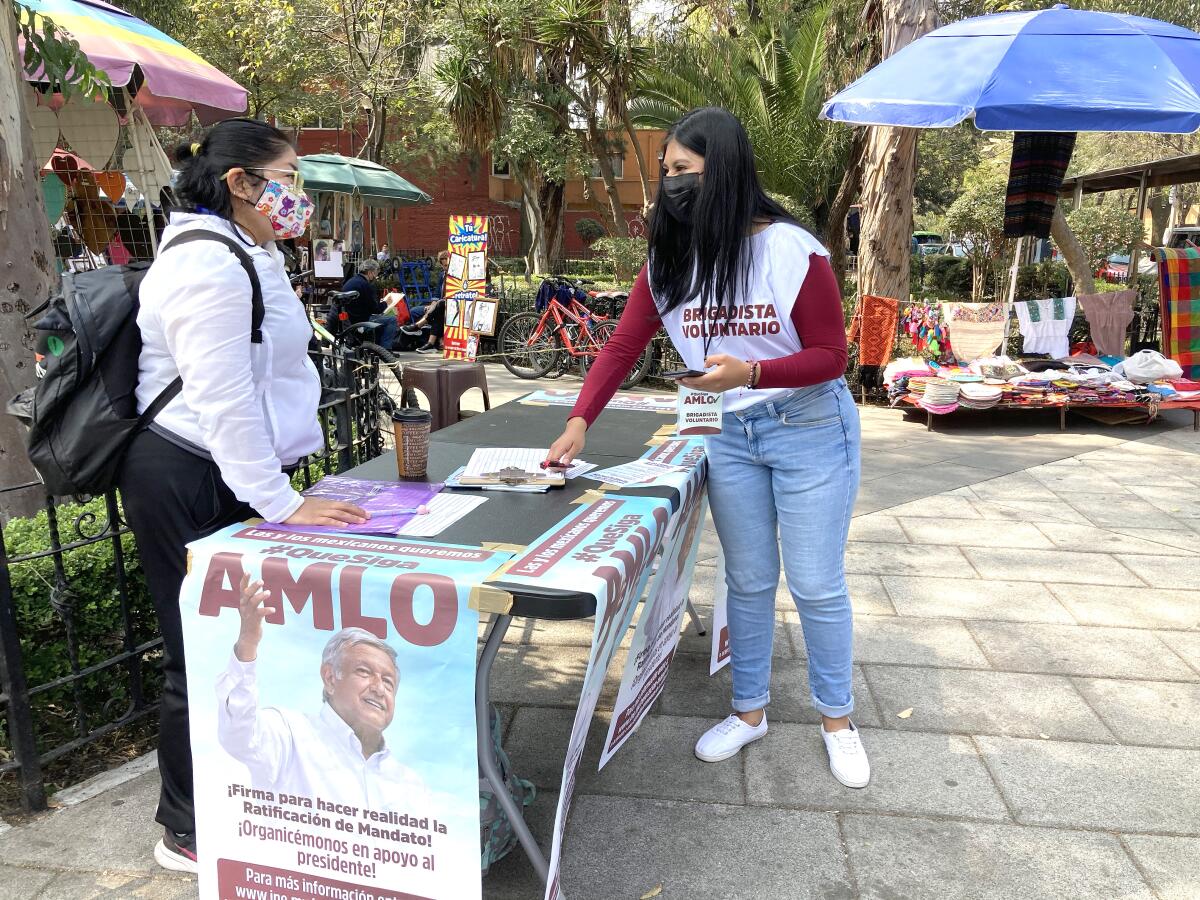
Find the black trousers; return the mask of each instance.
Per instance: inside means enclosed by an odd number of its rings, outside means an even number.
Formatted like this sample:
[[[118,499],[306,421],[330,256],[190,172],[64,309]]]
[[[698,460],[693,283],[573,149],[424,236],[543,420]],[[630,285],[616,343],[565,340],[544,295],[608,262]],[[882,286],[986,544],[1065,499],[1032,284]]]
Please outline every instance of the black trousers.
[[[136,435],[123,461],[119,482],[126,519],[136,538],[139,554],[164,641],[163,666],[165,681],[160,713],[159,765],[162,784],[156,820],[174,832],[189,834],[195,833],[193,782],[183,635],[179,602],[180,589],[186,573],[186,544],[234,523],[256,515],[250,507],[236,499],[222,479],[216,464],[182,449],[149,430]]]

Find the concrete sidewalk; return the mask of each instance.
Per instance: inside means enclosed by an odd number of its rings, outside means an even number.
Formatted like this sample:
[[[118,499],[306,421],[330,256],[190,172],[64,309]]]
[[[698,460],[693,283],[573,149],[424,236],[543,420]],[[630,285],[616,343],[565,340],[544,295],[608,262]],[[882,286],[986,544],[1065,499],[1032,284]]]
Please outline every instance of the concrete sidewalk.
[[[564,886],[569,898],[634,900],[662,885],[660,897],[693,900],[828,898],[1064,898],[1192,900],[1200,893],[1200,439],[1181,418],[1138,429],[1104,429],[1075,420],[1065,435],[1050,418],[947,421],[932,433],[895,410],[865,409],[864,480],[847,556],[856,614],[856,716],[873,763],[873,783],[863,791],[845,790],[830,777],[806,686],[804,643],[791,598],[781,586],[770,734],[730,762],[708,765],[691,755],[696,736],[728,711],[728,673],[707,677],[708,642],[688,628],[663,696],[639,732],[601,774],[595,766],[616,684],[612,678],[581,771],[564,856]],[[194,881],[159,872],[152,858],[157,774],[151,770],[101,794],[0,834],[0,898],[192,897]],[[517,770],[540,787],[531,817],[541,838],[548,836],[565,746],[586,660],[591,623],[516,623],[497,663],[495,695],[505,715],[506,743]],[[484,885],[488,900],[541,897],[540,887],[519,851],[496,866]],[[715,538],[707,531],[692,597],[707,618],[713,591]],[[494,379],[493,400],[531,385]]]

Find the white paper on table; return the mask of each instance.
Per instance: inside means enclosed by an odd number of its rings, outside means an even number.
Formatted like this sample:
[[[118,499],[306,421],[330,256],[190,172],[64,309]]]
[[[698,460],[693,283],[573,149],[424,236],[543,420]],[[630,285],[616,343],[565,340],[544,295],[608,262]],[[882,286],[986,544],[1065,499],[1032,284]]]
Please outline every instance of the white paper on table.
[[[668,464],[650,460],[637,460],[632,462],[602,470],[589,472],[586,477],[607,484],[621,486],[634,485],[652,481],[664,474],[684,471],[683,467]]]
[[[482,251],[474,251],[469,253],[468,258],[468,278],[471,280],[483,280],[486,276],[486,252]]]
[[[420,537],[434,537],[487,501],[486,497],[475,495],[451,494],[437,494],[427,505],[429,513],[416,516],[398,531],[397,535]]]
[[[529,475],[543,475],[547,473],[540,464],[548,458],[549,449],[513,448],[478,448],[473,453],[462,475],[466,477],[484,477],[494,475],[505,469],[514,468],[524,472]]]
[[[448,264],[447,271],[448,276],[454,279],[461,280],[465,271],[467,262],[466,257],[456,253],[452,253]]]
[[[569,469],[565,469],[563,473],[567,479],[573,479],[597,468],[598,465],[579,460],[575,460]]]

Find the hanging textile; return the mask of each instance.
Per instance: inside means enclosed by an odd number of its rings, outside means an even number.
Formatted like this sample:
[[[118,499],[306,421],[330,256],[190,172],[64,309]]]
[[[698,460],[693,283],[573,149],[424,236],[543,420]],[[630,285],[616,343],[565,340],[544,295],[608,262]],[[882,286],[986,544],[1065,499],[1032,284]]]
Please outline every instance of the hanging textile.
[[[1007,315],[1003,304],[998,302],[986,303],[943,303],[943,317],[947,324],[954,355],[961,365],[968,365],[976,359],[993,355],[1004,339],[1004,328]]]
[[[916,351],[920,353],[927,353],[936,360],[941,361],[950,354],[950,340],[947,329],[942,319],[941,305],[924,302],[908,306],[903,310],[902,330],[907,333]]]
[[[1169,248],[1157,248],[1153,255],[1158,263],[1163,340],[1162,353],[1182,365],[1184,378],[1200,379],[1200,249],[1192,248],[1173,249]]]
[[[1133,318],[1133,310],[1137,292],[1131,289],[1117,292],[1077,296],[1089,325],[1092,340],[1101,355],[1125,356],[1126,331]]]
[[[1073,297],[1022,301],[1014,303],[1023,340],[1023,354],[1045,354],[1054,359],[1066,357],[1069,351],[1069,331],[1074,318],[1076,301]]]
[[[885,365],[890,361],[895,344],[899,315],[899,302],[895,299],[864,295],[859,300],[854,313],[847,339],[859,344],[859,365],[876,367]]]
[[[1005,207],[1004,234],[1010,237],[1033,236],[1048,239],[1059,190],[1071,159],[1076,137],[1075,133],[1033,132],[1016,132],[1014,140]]]

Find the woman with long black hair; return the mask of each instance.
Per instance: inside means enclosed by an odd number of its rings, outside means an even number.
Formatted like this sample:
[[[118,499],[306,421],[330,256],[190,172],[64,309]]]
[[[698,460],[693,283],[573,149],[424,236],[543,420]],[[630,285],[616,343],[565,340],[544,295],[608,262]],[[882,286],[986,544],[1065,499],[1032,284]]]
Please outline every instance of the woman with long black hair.
[[[844,551],[860,473],[859,417],[843,376],[848,356],[840,291],[825,248],[761,190],[751,145],[742,124],[724,109],[704,108],[688,113],[667,134],[660,188],[650,223],[649,262],[638,278],[618,327],[591,369],[564,432],[550,450],[548,462],[568,462],[582,451],[588,430],[661,324],[687,366],[706,374],[681,380],[686,387],[723,395],[722,432],[706,438],[712,515],[725,556],[734,713],[701,736],[694,751],[702,761],[723,761],[765,735],[780,558],[801,620],[807,648],[809,685],[833,775],[847,787],[865,787],[870,777],[869,763],[852,715],[852,615],[844,572]]]
[[[163,637],[165,685],[160,708],[159,766],[162,785],[156,818],[165,830],[154,851],[156,860],[167,869],[196,872],[196,843],[187,694],[179,594],[186,571],[186,544],[255,514],[269,521],[316,526],[365,522],[368,514],[351,504],[301,496],[293,487],[287,470],[324,445],[316,412],[322,391],[318,373],[306,354],[312,328],[290,285],[276,241],[302,235],[312,207],[303,192],[296,153],[284,133],[258,120],[232,119],[214,126],[200,142],[182,145],[176,153],[179,171],[173,190],[184,209],[172,213],[163,235],[163,250],[140,286],[138,323],[144,343],[139,357],[138,410],[143,413],[181,377],[182,388],[132,441],[118,476],[125,514],[133,531]],[[262,323],[257,332],[252,328],[255,282],[261,295]]]

